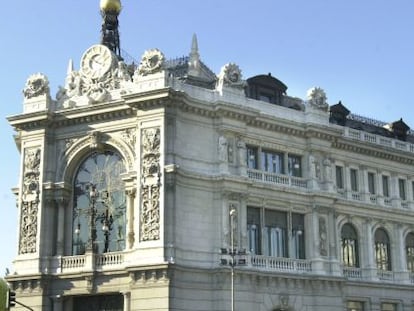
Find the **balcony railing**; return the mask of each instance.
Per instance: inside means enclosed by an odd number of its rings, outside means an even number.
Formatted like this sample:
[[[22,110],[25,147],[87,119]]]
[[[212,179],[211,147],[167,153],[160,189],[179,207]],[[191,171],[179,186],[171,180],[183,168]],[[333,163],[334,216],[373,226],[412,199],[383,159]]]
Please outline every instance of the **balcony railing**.
[[[249,178],[257,181],[283,186],[295,187],[300,188],[307,188],[307,180],[303,178],[280,174],[277,174],[259,170],[252,169],[248,169],[247,172]]]
[[[312,272],[312,267],[311,262],[307,260],[296,259],[286,258],[272,257],[257,255],[251,255],[251,266],[264,269],[277,271],[288,272]]]
[[[349,128],[345,128],[344,136],[352,139],[370,143],[375,144],[386,147],[394,148],[400,150],[412,153],[414,153],[414,144],[409,143],[400,141],[396,139],[386,138],[382,136],[368,133],[366,132]]]
[[[393,271],[388,271],[378,270],[377,273],[378,278],[383,281],[394,281],[394,275]]]
[[[67,270],[83,268],[85,265],[86,260],[86,256],[84,255],[81,255],[77,256],[66,256],[61,258],[61,266],[60,264],[62,271]]]
[[[362,271],[360,268],[352,267],[343,267],[343,273],[344,277],[351,279],[362,279]]]

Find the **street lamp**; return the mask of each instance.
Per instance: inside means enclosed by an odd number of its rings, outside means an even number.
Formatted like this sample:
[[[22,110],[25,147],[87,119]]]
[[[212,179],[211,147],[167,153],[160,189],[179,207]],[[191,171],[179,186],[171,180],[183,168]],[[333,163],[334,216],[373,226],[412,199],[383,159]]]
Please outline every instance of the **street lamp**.
[[[229,213],[230,217],[230,249],[221,248],[221,265],[229,265],[231,269],[231,310],[234,311],[235,309],[235,286],[234,282],[235,278],[235,265],[246,265],[246,257],[245,259],[246,252],[244,249],[236,250],[235,245],[235,238],[236,224],[237,210],[234,208],[232,208]]]
[[[235,304],[235,300],[234,293],[235,295],[234,288],[234,274],[235,258],[234,239],[234,235],[235,225],[234,227],[235,219],[236,215],[237,217],[237,213],[236,209],[232,208],[230,212],[230,217],[231,237],[231,250],[230,254],[232,258],[231,263],[231,311],[234,311]]]

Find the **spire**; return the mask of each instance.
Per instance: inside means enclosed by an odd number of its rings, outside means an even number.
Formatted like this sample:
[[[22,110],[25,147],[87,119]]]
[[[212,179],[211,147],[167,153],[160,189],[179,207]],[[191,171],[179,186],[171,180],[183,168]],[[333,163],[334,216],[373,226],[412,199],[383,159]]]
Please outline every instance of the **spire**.
[[[119,29],[118,31],[119,26],[118,17],[120,13],[122,8],[120,0],[100,0],[100,7],[101,13],[103,20],[102,24],[101,37],[101,44],[105,45],[121,59],[120,44]]]
[[[200,66],[200,57],[198,47],[198,43],[196,34],[193,34],[192,40],[191,49],[189,56],[189,75],[197,76],[199,74]]]
[[[73,60],[71,59],[69,59],[67,70],[67,76],[70,76],[74,70]]]

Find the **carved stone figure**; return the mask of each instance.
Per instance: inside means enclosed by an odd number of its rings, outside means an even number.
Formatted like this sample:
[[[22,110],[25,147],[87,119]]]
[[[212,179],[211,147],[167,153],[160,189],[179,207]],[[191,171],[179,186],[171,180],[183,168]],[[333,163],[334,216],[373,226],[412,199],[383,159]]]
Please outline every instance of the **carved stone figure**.
[[[146,51],[145,51],[141,59],[140,65],[139,66],[135,74],[137,74],[143,76],[155,73],[160,71],[163,69],[165,58],[163,54],[160,50],[156,49],[151,49]]]
[[[228,63],[222,67],[221,71],[219,75],[218,86],[220,87],[225,86],[235,88],[243,88],[245,85],[245,81],[242,80],[242,74],[240,69],[237,64],[232,63]]]
[[[239,165],[242,166],[246,166],[247,160],[246,148],[246,144],[242,139],[238,139],[237,144],[237,146],[239,154],[239,161],[240,161]]]
[[[319,237],[320,241],[319,245],[320,255],[322,256],[326,256],[328,255],[327,246],[327,229],[326,222],[325,218],[321,217],[319,219]]]
[[[38,74],[31,75],[28,79],[24,88],[23,93],[25,98],[28,99],[43,95],[49,95],[50,90],[49,86],[49,82],[46,76],[40,73],[36,73]]]
[[[327,97],[325,92],[322,88],[316,87],[312,87],[314,88],[309,89],[307,93],[307,99],[309,104],[318,109],[320,109],[326,111],[328,110],[329,106],[327,102]]]
[[[221,162],[228,162],[228,142],[226,138],[227,137],[221,136],[219,137],[218,148],[219,158]]]

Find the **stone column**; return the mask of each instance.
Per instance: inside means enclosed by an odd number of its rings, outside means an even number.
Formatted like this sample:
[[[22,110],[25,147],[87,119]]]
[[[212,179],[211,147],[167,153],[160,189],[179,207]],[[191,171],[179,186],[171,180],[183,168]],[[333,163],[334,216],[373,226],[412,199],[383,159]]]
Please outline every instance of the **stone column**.
[[[363,269],[364,277],[371,279],[377,278],[377,269],[375,260],[374,247],[374,242],[372,230],[372,219],[366,219],[363,229],[365,238],[363,241],[361,236],[362,247],[361,249],[363,253],[361,258],[366,258],[366,265],[362,267]]]
[[[57,256],[63,256],[65,251],[65,241],[64,243],[65,235],[65,209],[68,203],[68,199],[64,197],[59,197],[56,201],[58,211],[57,212],[57,233],[56,231],[57,237],[56,241],[57,243],[57,250],[56,252]]]
[[[392,270],[394,271],[396,279],[403,282],[409,282],[409,274],[407,270],[407,263],[405,249],[405,242],[403,234],[404,226],[400,223],[394,224],[392,243],[391,242],[392,266],[393,264]]]
[[[124,304],[123,311],[130,311],[131,309],[131,293],[129,292],[123,292]]]
[[[135,205],[135,201],[136,189],[128,189],[130,190],[126,190],[127,202],[127,224],[128,222],[127,229],[127,249],[131,249],[134,247],[135,239],[134,225]]]

